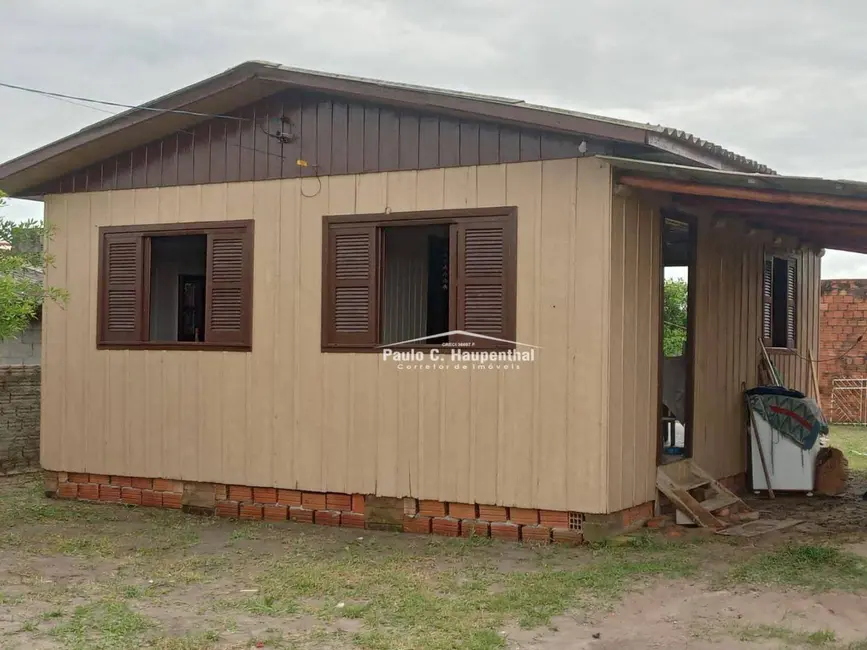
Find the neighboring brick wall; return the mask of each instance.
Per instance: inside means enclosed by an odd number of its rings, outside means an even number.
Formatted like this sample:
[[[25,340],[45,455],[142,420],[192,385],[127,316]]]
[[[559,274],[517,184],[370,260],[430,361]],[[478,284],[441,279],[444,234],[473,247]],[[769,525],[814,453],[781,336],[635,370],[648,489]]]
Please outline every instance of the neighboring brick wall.
[[[858,336],[867,331],[867,279],[846,279],[842,280],[821,280],[819,343],[818,359],[822,362],[817,363],[818,377],[822,402],[826,415],[833,420],[835,416],[831,408],[831,392],[833,378],[867,378],[867,337],[852,348]],[[850,352],[840,359],[835,359],[847,352],[851,348]]]
[[[42,324],[40,319],[32,320],[27,328],[18,337],[0,342],[0,365],[41,365],[41,330]]]
[[[0,476],[39,468],[40,396],[40,378],[41,374],[39,366],[0,366]]]
[[[187,512],[251,520],[286,521],[365,529],[388,530],[456,537],[483,536],[539,544],[557,543],[576,544],[584,541],[584,526],[603,529],[606,535],[617,534],[643,525],[653,515],[653,504],[649,502],[610,515],[584,515],[580,513],[458,503],[352,494],[311,492],[270,487],[256,487],[79,473],[45,472],[46,494],[60,498],[112,502],[146,506],[182,509]]]

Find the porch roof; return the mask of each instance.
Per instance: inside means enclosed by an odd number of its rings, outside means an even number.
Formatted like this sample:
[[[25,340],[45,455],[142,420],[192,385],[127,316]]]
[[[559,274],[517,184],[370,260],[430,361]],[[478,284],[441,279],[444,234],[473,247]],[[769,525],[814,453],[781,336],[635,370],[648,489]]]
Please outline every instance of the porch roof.
[[[673,205],[687,210],[697,209],[721,216],[735,216],[744,219],[752,226],[791,236],[821,247],[867,254],[867,183],[855,181],[793,176],[734,172],[606,156],[597,156],[616,168],[616,182],[625,186],[670,193]]]

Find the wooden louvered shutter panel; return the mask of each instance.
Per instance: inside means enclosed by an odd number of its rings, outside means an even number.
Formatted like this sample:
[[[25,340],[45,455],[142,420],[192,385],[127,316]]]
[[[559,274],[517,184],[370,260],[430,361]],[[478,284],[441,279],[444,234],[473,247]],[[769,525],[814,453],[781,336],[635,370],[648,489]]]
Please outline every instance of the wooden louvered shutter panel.
[[[333,347],[369,347],[378,344],[377,268],[378,250],[378,233],[375,225],[355,226],[331,224],[328,229],[327,257],[325,265],[327,287],[323,309],[325,345]]]
[[[143,236],[136,234],[113,234],[107,233],[103,235],[101,254],[101,276],[102,286],[100,306],[100,343],[110,344],[136,342],[141,341],[144,327],[143,318],[143,278],[144,274],[143,253]]]
[[[762,286],[762,338],[765,346],[771,347],[773,340],[773,274],[774,262],[772,256],[765,256],[763,265]]]
[[[796,346],[797,306],[797,261],[794,259],[789,259],[787,266],[786,289],[786,331],[787,347],[793,350]]]
[[[216,230],[208,234],[206,297],[205,342],[244,346],[251,346],[252,318],[252,258],[253,240],[251,223],[248,227]]]
[[[510,342],[515,338],[514,324],[515,316],[515,286],[516,224],[513,216],[470,218],[458,222],[455,227],[456,248],[455,299],[455,329],[497,338]],[[481,344],[477,339],[475,344],[496,347],[511,347],[511,343],[500,343],[493,341],[488,344]]]

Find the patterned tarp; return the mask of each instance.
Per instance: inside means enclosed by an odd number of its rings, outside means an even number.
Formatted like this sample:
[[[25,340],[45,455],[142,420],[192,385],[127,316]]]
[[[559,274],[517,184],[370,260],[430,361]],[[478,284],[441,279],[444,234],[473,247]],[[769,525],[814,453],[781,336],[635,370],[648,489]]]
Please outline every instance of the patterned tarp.
[[[815,445],[820,435],[825,435],[828,431],[828,425],[821,410],[815,400],[806,397],[800,392],[777,387],[759,387],[746,391],[750,407],[756,415],[769,423],[773,428],[790,439],[803,449],[808,450]]]

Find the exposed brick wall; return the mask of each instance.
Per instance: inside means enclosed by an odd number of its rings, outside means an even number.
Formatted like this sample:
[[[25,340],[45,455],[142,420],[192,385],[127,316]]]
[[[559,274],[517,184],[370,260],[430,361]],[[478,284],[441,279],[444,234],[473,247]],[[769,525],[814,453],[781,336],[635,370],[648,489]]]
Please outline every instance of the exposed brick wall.
[[[197,514],[206,514],[250,520],[283,521],[365,529],[387,530],[455,537],[483,536],[537,544],[559,543],[576,544],[583,542],[587,515],[577,513],[411,499],[401,499],[354,494],[324,493],[257,487],[49,471],[45,473],[46,494],[58,498],[121,503],[129,505],[174,508]],[[607,534],[617,534],[644,524],[653,515],[653,504],[649,502],[620,512],[592,517],[605,522]]]
[[[40,394],[40,366],[0,366],[0,476],[39,468]]]
[[[867,338],[852,348],[858,336],[867,331],[867,279],[821,280],[819,343],[818,359],[822,360],[817,366],[821,398],[826,415],[833,420],[837,419],[831,407],[831,392],[833,378],[867,378]],[[840,359],[835,359],[851,348],[850,352]]]

